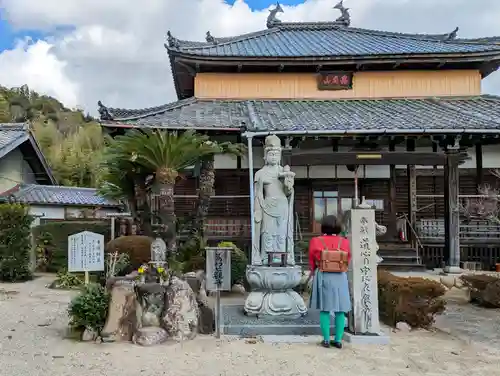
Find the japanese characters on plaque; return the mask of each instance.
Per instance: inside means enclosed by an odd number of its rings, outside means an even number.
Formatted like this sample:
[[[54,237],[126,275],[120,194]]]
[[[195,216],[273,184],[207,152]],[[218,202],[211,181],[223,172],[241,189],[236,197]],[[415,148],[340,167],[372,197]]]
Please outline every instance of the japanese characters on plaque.
[[[352,320],[350,320],[350,330],[358,334],[380,334],[378,302],[377,277],[377,257],[376,253],[377,247],[375,225],[375,211],[372,209],[351,209],[350,236],[352,256],[349,277],[351,286],[351,297],[353,301],[353,305]]]
[[[68,239],[68,272],[103,271],[104,269],[104,236],[100,234],[85,231],[69,236]]]
[[[360,220],[360,247],[362,259],[362,264],[360,268],[362,288],[362,296],[361,303],[365,324],[367,328],[371,327],[372,308],[371,293],[371,264],[370,260],[372,251],[371,246],[371,241],[369,237],[369,222],[366,216],[362,216]]]
[[[319,72],[318,77],[318,90],[345,90],[352,89],[353,81],[353,72]]]
[[[231,290],[231,248],[215,247],[206,247],[206,289],[210,291],[214,291],[218,290],[223,291],[227,291]]]

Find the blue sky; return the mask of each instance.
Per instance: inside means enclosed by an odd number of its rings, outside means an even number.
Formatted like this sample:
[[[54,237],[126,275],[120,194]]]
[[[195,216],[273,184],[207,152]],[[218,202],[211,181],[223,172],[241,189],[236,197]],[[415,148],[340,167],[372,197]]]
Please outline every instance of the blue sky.
[[[20,30],[13,27],[7,22],[5,13],[0,9],[0,52],[4,50],[13,48],[17,39],[22,39],[26,37],[30,37],[35,41],[44,37],[44,33],[36,30]],[[246,0],[245,2],[253,9],[264,9],[276,2],[273,0]],[[281,0],[279,4],[286,5],[296,5],[304,2],[304,0]],[[226,0],[227,3],[232,4],[236,1],[234,0]]]

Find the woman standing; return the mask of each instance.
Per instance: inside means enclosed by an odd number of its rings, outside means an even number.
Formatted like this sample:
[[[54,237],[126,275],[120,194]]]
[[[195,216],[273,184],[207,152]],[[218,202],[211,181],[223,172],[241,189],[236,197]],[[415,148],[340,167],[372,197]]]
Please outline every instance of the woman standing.
[[[320,326],[323,337],[322,347],[328,347],[332,345],[337,348],[342,348],[342,339],[344,332],[346,315],[351,309],[351,302],[348,283],[347,272],[347,266],[351,258],[349,240],[339,235],[342,229],[335,216],[327,216],[322,220],[321,229],[322,236],[312,238],[309,245],[309,262],[311,273],[310,277],[313,277],[313,281],[312,292],[310,300],[310,308],[320,310]],[[335,316],[335,334],[334,341],[330,341],[330,316],[332,312]],[[331,259],[338,260],[335,268],[328,268],[328,257]],[[337,254],[328,256],[328,252],[340,252]],[[341,268],[343,258],[347,261]]]

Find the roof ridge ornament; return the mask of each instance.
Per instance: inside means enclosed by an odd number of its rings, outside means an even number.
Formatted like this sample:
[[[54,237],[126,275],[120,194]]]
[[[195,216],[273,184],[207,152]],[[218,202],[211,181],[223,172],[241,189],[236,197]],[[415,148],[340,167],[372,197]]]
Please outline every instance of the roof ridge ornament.
[[[113,120],[113,118],[108,109],[100,100],[97,103],[98,107],[98,111],[100,115],[100,119],[103,120]]]
[[[214,37],[211,35],[210,31],[207,31],[206,34],[206,42],[209,43],[218,44],[218,40]]]
[[[179,40],[172,35],[170,31],[167,31],[167,39],[168,47],[173,48],[179,48]]]
[[[284,13],[284,11],[278,1],[275,8],[270,10],[269,12],[270,12],[269,16],[268,16],[266,24],[267,28],[271,28],[275,26],[280,23],[281,23],[281,20],[280,20],[276,17],[277,13]]]
[[[445,40],[447,40],[447,41],[456,39],[459,29],[458,25],[451,33],[447,34],[445,34]]]
[[[351,8],[345,8],[343,5],[343,0],[339,0],[341,1],[335,5],[333,9],[337,9],[341,12],[341,16],[336,19],[336,22],[342,23],[343,25],[348,26],[350,25],[350,18],[349,9]]]

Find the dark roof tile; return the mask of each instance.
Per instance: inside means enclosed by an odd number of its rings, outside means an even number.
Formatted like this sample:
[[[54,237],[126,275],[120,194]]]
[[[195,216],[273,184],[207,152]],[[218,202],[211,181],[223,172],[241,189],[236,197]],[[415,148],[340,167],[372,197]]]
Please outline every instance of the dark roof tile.
[[[110,113],[126,115],[124,119],[117,118],[103,125],[115,126],[123,122],[132,127],[149,127],[171,129],[193,128],[198,129],[221,128],[232,129],[244,126],[251,131],[345,131],[351,132],[372,130],[375,134],[383,131],[414,130],[459,130],[463,129],[496,130],[500,133],[500,97],[485,95],[483,96],[407,99],[327,100],[266,100],[236,101],[189,99],[158,107],[156,112],[149,109],[131,111],[108,109]]]
[[[30,135],[29,132],[29,128],[26,124],[20,123],[0,123],[0,158],[4,156],[24,142],[28,140]]]
[[[409,34],[363,29],[341,26],[337,23],[281,23],[269,29],[228,38],[217,38],[217,44],[206,42],[179,41],[167,48],[171,51],[178,51],[184,54],[199,56],[217,57],[314,57],[331,58],[337,56],[402,55],[409,54],[449,54],[500,51],[500,47],[496,45],[487,43],[462,43],[466,41],[446,40],[448,34],[439,35]]]
[[[88,206],[94,207],[98,206],[107,207],[120,207],[119,203],[115,201],[109,200],[98,195],[96,189],[90,188],[55,186],[38,185],[34,184],[21,185],[18,190],[9,194],[17,200],[25,203],[32,204]]]

